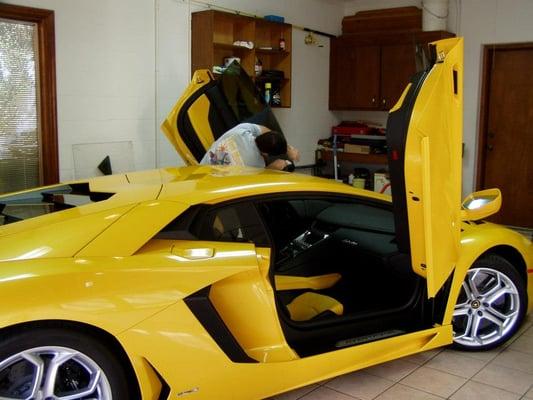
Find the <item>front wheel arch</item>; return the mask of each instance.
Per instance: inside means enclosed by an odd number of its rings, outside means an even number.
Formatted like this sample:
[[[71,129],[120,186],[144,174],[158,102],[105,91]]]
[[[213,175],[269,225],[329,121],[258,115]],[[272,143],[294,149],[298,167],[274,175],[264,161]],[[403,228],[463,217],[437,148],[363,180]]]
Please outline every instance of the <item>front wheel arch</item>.
[[[505,259],[515,268],[527,286],[527,266],[525,261],[521,253],[515,248],[509,245],[499,245],[489,249],[479,256],[478,259],[488,255],[497,255]]]
[[[0,329],[0,341],[4,338],[19,334],[20,333],[42,329],[59,329],[73,333],[80,332],[90,336],[101,343],[106,347],[120,360],[128,379],[128,384],[130,387],[131,393],[135,394],[135,399],[141,399],[139,383],[133,367],[130,360],[120,342],[110,333],[102,329],[89,324],[65,320],[44,320],[40,321],[34,321],[21,323]]]

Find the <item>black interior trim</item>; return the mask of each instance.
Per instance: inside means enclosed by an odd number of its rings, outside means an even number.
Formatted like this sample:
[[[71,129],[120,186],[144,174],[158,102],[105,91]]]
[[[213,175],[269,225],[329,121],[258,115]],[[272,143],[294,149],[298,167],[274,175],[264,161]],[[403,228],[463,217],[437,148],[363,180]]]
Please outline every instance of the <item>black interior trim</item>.
[[[411,86],[402,104],[399,109],[389,114],[386,131],[388,150],[388,161],[391,185],[392,199],[397,244],[400,251],[406,254],[410,254],[410,247],[409,224],[407,209],[407,197],[405,179],[405,152],[407,136],[411,117],[418,94],[430,70],[426,70],[415,74],[411,80]]]
[[[211,106],[209,110],[208,117],[209,123],[211,127],[214,138],[216,140],[234,126],[238,125],[239,121],[238,120],[229,106],[226,98],[218,86],[214,86],[205,93],[210,102]]]
[[[217,82],[213,80],[201,88],[187,99],[179,111],[177,118],[177,130],[181,138],[187,147],[199,163],[205,154],[207,149],[204,148],[192,126],[188,113],[189,109],[198,98],[205,94],[206,91],[216,86]]]
[[[238,363],[257,363],[257,360],[250,358],[242,348],[225,324],[210,300],[209,295],[211,286],[208,286],[186,297],[184,301],[194,315],[221,349],[228,357],[232,361]]]

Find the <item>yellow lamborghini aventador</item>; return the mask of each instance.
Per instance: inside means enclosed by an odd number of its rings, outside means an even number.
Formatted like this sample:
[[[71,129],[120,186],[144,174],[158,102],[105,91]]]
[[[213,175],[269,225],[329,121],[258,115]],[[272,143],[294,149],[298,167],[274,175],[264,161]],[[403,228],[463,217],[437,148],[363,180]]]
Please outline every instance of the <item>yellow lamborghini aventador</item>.
[[[206,71],[199,71],[162,128],[189,166],[107,176],[0,196],[0,399],[259,399],[361,368],[455,342],[463,350],[488,349],[502,344],[517,331],[526,313],[532,308],[533,278],[531,243],[518,233],[482,220],[498,210],[502,197],[497,189],[474,193],[461,204],[462,68],[463,39],[448,39],[431,46],[431,67],[415,75],[389,116],[387,135],[393,198],[317,177],[264,170],[196,165],[214,139],[240,121],[262,119],[262,123],[275,125],[275,120],[253,94],[249,83],[238,71],[216,80]]]

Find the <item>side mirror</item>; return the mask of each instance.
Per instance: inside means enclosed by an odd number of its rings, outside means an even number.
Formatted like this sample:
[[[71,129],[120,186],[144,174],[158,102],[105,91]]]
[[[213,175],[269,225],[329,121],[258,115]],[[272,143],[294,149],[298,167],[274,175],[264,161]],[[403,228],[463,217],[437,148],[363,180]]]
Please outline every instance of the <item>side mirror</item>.
[[[501,207],[502,201],[502,196],[500,190],[496,188],[475,192],[466,197],[462,204],[461,216],[462,220],[476,221],[485,218],[498,212]]]

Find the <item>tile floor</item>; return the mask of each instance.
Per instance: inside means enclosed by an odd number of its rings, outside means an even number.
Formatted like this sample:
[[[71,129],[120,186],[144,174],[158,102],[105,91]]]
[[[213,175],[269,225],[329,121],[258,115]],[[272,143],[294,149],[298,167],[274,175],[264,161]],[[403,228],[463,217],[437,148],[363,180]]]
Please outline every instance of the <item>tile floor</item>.
[[[324,382],[312,385],[276,396],[271,400],[372,400],[436,400],[441,399],[464,400],[520,400],[533,399],[533,316],[530,315],[516,335],[507,343],[499,348],[486,352],[461,352],[448,348],[433,350],[365,369]]]

